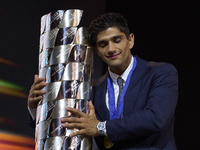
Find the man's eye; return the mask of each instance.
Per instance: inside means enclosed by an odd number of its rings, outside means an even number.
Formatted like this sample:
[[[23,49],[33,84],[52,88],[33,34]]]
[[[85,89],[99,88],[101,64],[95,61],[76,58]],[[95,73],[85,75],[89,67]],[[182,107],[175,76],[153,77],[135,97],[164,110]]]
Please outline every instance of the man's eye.
[[[121,39],[117,39],[113,42],[118,43],[122,42],[121,41]]]
[[[99,47],[103,48],[107,45],[104,43],[100,44],[99,43]]]
[[[100,47],[103,47],[101,48],[105,47],[105,44],[101,44]]]

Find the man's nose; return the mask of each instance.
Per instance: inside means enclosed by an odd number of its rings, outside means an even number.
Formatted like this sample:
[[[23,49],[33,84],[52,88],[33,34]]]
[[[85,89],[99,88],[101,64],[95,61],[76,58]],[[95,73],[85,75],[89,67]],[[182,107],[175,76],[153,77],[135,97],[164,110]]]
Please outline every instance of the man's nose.
[[[110,41],[108,44],[108,51],[113,52],[111,51],[115,51],[115,47],[114,43]]]

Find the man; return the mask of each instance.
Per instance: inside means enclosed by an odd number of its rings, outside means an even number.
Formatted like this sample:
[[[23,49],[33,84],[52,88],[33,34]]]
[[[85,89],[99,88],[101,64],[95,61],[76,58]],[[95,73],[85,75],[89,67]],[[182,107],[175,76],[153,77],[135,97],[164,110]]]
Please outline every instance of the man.
[[[94,136],[99,149],[116,149],[145,150],[176,150],[176,147],[173,132],[175,107],[176,107],[178,96],[178,82],[177,71],[171,64],[165,63],[148,62],[138,57],[132,56],[130,50],[134,45],[134,35],[129,30],[127,22],[121,15],[114,13],[109,13],[101,16],[92,22],[90,26],[92,33],[92,38],[97,50],[97,53],[108,66],[108,72],[94,83],[93,102],[89,102],[90,111],[89,114],[85,114],[78,110],[73,108],[66,108],[78,117],[62,118],[63,125],[62,126],[69,129],[77,128],[80,130],[73,133],[69,136],[83,135]],[[29,94],[28,105],[29,108],[35,108],[45,91],[41,90],[46,84],[40,82],[44,79],[35,76],[35,80]],[[117,78],[121,76],[121,80]]]

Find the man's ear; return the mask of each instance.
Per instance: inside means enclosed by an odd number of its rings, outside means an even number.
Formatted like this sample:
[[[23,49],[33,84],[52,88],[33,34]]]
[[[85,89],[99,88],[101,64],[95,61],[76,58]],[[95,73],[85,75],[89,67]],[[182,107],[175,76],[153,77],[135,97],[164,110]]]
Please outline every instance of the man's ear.
[[[129,36],[129,40],[128,38],[129,42],[129,48],[132,49],[134,45],[134,34],[132,32]]]

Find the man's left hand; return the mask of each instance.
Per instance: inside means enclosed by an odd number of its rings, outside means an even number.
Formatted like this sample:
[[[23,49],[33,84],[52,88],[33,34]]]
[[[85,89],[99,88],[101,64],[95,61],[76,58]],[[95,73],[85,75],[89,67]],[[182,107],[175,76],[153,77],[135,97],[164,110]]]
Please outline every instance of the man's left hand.
[[[96,127],[99,121],[97,119],[95,113],[95,108],[90,100],[89,105],[88,103],[90,110],[89,108],[88,114],[86,114],[77,109],[68,107],[67,110],[68,111],[77,116],[78,117],[69,117],[63,118],[61,119],[62,125],[62,127],[69,129],[78,129],[78,131],[74,132],[68,136],[71,137],[79,135],[92,136],[92,137],[99,136],[99,135],[98,131]]]

